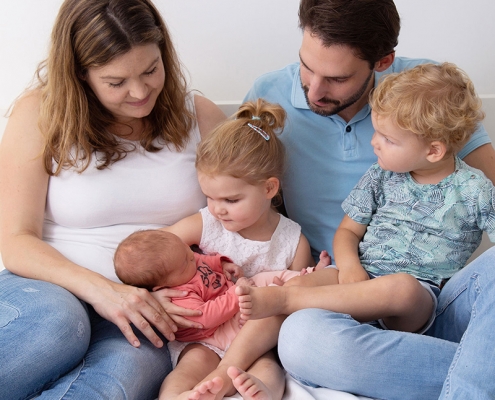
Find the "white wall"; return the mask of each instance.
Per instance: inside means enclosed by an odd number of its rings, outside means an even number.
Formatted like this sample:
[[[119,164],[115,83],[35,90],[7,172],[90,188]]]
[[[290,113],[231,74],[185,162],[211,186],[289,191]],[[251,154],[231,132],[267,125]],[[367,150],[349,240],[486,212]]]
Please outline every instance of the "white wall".
[[[297,25],[297,12],[299,0],[154,0],[169,26],[183,62],[189,72],[191,85],[216,102],[230,104],[240,102],[256,77],[265,72],[282,67],[288,63],[297,61],[301,35]],[[495,141],[495,24],[493,20],[495,13],[495,2],[491,0],[395,0],[402,20],[402,27],[397,54],[413,57],[424,57],[456,63],[471,76],[483,100],[488,114],[485,125]],[[37,63],[45,57],[51,28],[62,0],[0,0],[0,110],[1,116],[16,97],[31,80]],[[0,136],[6,120],[0,117]]]
[[[191,74],[191,86],[200,90],[208,97],[215,101],[238,101],[242,99],[256,77],[264,72],[281,67],[290,62],[297,60],[301,34],[297,26],[297,12],[299,0],[154,0],[157,6],[163,14],[173,35],[183,62]],[[495,95],[495,80],[492,75],[495,70],[495,26],[493,19],[495,12],[495,2],[491,0],[395,0],[402,19],[402,27],[397,54],[432,58],[441,61],[448,60],[456,63],[468,72],[481,95]],[[30,80],[37,62],[44,57],[52,24],[62,0],[21,0],[11,1],[1,0],[0,8],[0,109],[5,109]]]

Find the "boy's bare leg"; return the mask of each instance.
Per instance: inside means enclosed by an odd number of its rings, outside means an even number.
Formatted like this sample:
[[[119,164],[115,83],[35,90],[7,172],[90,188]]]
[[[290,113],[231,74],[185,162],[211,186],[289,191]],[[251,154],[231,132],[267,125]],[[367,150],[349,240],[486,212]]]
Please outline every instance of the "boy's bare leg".
[[[189,344],[182,352],[176,367],[168,374],[161,386],[159,396],[159,400],[177,399],[180,398],[188,399],[190,397],[184,396],[184,393],[194,388],[205,376],[216,368],[220,360],[219,356],[212,350],[200,344]]]
[[[241,318],[246,319],[265,318],[271,315],[287,315],[304,308],[319,308],[350,315],[355,319],[362,322],[383,319],[390,329],[414,332],[422,328],[427,321],[432,312],[433,302],[430,295],[415,278],[407,274],[401,273],[379,277],[370,280],[347,284],[331,285],[310,287],[302,286],[291,286],[252,287],[240,286],[236,288],[236,293],[239,297]],[[300,277],[310,279],[327,269]]]

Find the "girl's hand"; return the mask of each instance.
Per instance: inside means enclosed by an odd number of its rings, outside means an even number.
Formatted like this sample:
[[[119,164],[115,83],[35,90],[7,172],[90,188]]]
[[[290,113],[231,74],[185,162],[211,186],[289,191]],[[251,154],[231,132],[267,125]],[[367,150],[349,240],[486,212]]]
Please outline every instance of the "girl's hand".
[[[140,343],[131,326],[131,323],[137,329],[141,331],[156,347],[160,348],[164,344],[153,328],[154,327],[160,332],[169,340],[175,340],[174,332],[177,331],[177,326],[173,319],[162,305],[145,289],[135,287],[114,282],[110,282],[107,290],[98,287],[97,298],[90,302],[98,314],[117,325],[131,345],[135,347],[139,347]]]
[[[204,327],[200,324],[189,320],[185,317],[199,316],[203,313],[199,310],[193,310],[181,307],[176,305],[171,302],[171,297],[185,297],[188,293],[185,291],[170,289],[165,288],[151,293],[152,297],[156,299],[164,310],[168,317],[171,318],[176,325],[185,328],[194,328],[201,329]]]
[[[222,260],[222,264],[223,272],[227,279],[235,283],[239,278],[243,277],[243,271],[241,267],[231,262],[223,261]]]

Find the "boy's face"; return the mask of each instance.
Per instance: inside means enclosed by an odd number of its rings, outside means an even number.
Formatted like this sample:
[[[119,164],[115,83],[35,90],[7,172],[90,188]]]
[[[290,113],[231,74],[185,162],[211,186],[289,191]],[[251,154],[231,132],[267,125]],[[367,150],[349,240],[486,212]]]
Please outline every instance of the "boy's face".
[[[376,112],[372,112],[372,121],[375,131],[371,141],[375,153],[378,158],[378,163],[382,169],[399,173],[409,172],[424,168],[427,164],[426,156],[428,155],[430,148],[428,143],[413,132],[401,129],[394,121],[387,117],[378,116]]]

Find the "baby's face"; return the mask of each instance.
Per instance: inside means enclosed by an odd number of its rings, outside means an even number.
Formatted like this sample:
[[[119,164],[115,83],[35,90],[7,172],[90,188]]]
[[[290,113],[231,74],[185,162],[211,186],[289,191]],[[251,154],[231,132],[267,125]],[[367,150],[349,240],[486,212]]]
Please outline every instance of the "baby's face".
[[[171,287],[184,284],[192,279],[196,273],[197,268],[193,251],[181,239],[177,238],[177,243],[174,244],[173,255],[171,258],[171,266],[173,266],[167,277],[167,286]]]

